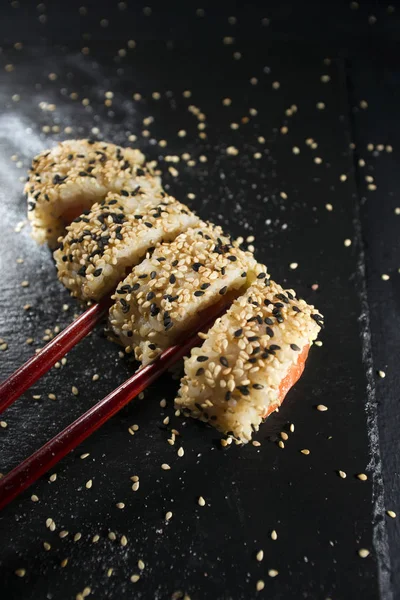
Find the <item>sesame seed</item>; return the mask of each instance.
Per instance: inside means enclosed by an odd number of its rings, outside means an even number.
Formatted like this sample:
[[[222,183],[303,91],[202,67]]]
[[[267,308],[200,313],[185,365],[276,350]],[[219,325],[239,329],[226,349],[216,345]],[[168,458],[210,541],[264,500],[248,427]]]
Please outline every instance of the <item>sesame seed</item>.
[[[145,568],[145,562],[144,564],[143,560],[139,559],[138,564],[137,562],[138,566],[138,567],[140,570],[144,570]]]
[[[305,455],[309,455],[310,454],[310,450],[308,449],[302,449],[300,452]]]
[[[124,535],[122,535],[120,541],[121,546],[125,547],[128,543],[127,537]]]
[[[57,478],[57,474],[55,473],[51,475],[50,474],[49,481],[51,482],[55,482]]]
[[[116,539],[116,534],[113,532],[111,530],[108,534],[108,539],[111,541],[115,541]]]
[[[345,174],[341,174],[340,176],[340,180],[341,182],[345,182],[347,180],[347,176]]]
[[[6,421],[2,420],[1,422],[0,420],[0,427],[5,429],[6,428],[8,427],[8,423]]]
[[[262,591],[264,589],[265,585],[264,581],[262,580],[258,580],[256,584],[256,590],[258,591]]]
[[[137,574],[133,574],[130,578],[130,581],[133,583],[135,583],[139,581],[140,577],[141,576]]]
[[[362,473],[358,474],[357,473],[357,478],[362,481],[366,481],[368,478],[366,474]]]
[[[206,503],[203,497],[201,495],[198,499],[198,505],[204,507]]]
[[[358,554],[361,558],[365,558],[369,556],[370,553],[369,550],[365,549],[366,548],[362,548],[358,550]]]
[[[162,469],[165,470],[170,470],[171,468],[169,464],[165,463],[164,462],[161,466]]]
[[[256,447],[260,447],[261,445],[261,443],[259,441],[255,440],[253,440],[252,443],[253,446]]]
[[[264,557],[264,553],[263,550],[259,550],[256,555],[256,557],[257,561],[261,562],[262,561]]]
[[[80,455],[80,459],[82,459],[82,460],[86,458],[91,454],[89,453],[82,453],[84,454]]]
[[[298,263],[294,262],[290,263],[290,269],[294,270],[297,269],[298,265]]]
[[[43,546],[45,550],[45,551],[49,551],[51,548],[51,544],[47,542],[43,542]]]
[[[22,568],[18,569],[15,572],[16,575],[21,578],[25,576],[26,572],[26,570]]]
[[[380,370],[379,369],[378,374],[380,378],[384,378],[386,377],[386,373],[382,370]]]
[[[172,518],[173,514],[171,511],[168,511],[165,515],[165,520],[168,521]]]
[[[392,510],[387,510],[386,512],[388,516],[394,519],[397,515],[395,514],[397,513]]]
[[[87,481],[85,485],[86,488],[88,489],[92,488],[93,483],[92,479],[91,479]]]
[[[344,246],[346,247],[350,247],[352,243],[351,239],[348,239],[348,238],[344,240]]]
[[[328,202],[325,206],[326,210],[331,211],[329,212],[333,211],[333,205],[329,203]]]
[[[338,474],[341,477],[339,478],[345,479],[347,476],[346,472],[345,472],[341,470],[340,471],[339,469]]]
[[[296,155],[300,154],[300,150],[299,147],[295,146],[292,149],[292,153]]]
[[[286,448],[285,447],[285,444],[284,443],[281,439],[278,443],[278,446],[282,449]]]
[[[268,574],[269,576],[273,578],[277,576],[280,573],[275,569],[269,569]]]
[[[184,451],[183,447],[180,447],[177,452],[177,454],[179,457],[183,457],[184,453]]]
[[[39,500],[38,496],[34,494],[31,497],[31,501],[36,502],[40,501]]]
[[[76,386],[72,386],[71,390],[73,395],[76,395],[74,396],[78,395],[79,392],[77,387]]]
[[[387,274],[383,274],[382,273],[381,278],[384,281],[388,281],[390,278],[391,277]]]
[[[125,503],[121,502],[118,502],[116,505],[117,508],[120,509],[124,509],[125,507]]]
[[[328,407],[326,405],[320,404],[318,405],[317,406],[317,410],[321,412],[324,412],[328,410]]]
[[[73,540],[75,542],[76,542],[80,540],[82,536],[83,535],[79,532],[78,532],[74,535]]]
[[[138,491],[139,487],[139,481],[136,481],[134,484],[133,482],[132,489],[134,492]]]
[[[277,540],[278,536],[276,530],[273,530],[271,533],[271,539],[275,541]]]
[[[97,373],[92,376],[92,381],[97,381],[99,378],[100,377],[99,374],[97,374]]]

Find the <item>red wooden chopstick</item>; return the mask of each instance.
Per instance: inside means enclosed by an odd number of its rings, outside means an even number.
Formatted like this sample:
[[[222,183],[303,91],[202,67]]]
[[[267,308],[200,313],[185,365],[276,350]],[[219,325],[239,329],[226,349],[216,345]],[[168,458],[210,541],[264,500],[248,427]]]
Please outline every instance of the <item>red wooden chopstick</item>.
[[[55,337],[34,356],[18,369],[2,383],[0,385],[0,413],[6,409],[10,405],[42,376],[60,359],[74,346],[90,332],[96,323],[100,321],[111,305],[111,297],[107,296],[98,303],[94,304]]]
[[[223,311],[219,310],[217,314],[209,317],[195,333],[180,344],[170,347],[161,354],[155,362],[142,368],[112,392],[100,401],[5,476],[0,481],[0,510],[12,500],[58,462],[67,454],[95,431],[155,380],[167,369],[186,354],[197,344],[199,331],[207,329],[219,314]]]

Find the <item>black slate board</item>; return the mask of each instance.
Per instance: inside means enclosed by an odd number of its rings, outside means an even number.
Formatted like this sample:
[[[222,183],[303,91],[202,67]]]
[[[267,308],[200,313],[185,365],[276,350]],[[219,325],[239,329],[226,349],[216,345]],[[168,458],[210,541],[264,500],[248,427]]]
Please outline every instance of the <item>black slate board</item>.
[[[385,369],[388,362],[375,317],[384,288],[376,283],[382,258],[374,244],[379,201],[374,200],[377,212],[368,212],[352,142],[369,143],[361,132],[369,126],[354,106],[362,99],[357,88],[372,83],[363,70],[366,63],[337,48],[328,54],[326,44],[309,42],[296,35],[297,8],[283,2],[277,13],[277,29],[260,25],[267,12],[255,6],[238,14],[237,32],[227,19],[235,10],[214,7],[201,18],[186,7],[173,12],[155,6],[147,18],[141,8],[101,7],[90,4],[85,18],[73,3],[64,12],[4,7],[0,77],[0,167],[1,253],[0,335],[9,345],[0,356],[0,375],[5,378],[41,344],[46,328],[68,325],[78,307],[56,280],[50,251],[35,245],[26,226],[17,234],[13,228],[26,217],[21,181],[34,153],[62,139],[99,135],[115,143],[138,145],[150,159],[158,159],[167,190],[235,235],[255,235],[256,257],[267,264],[274,278],[316,305],[327,318],[322,347],[313,347],[304,376],[289,395],[279,414],[273,415],[256,436],[262,446],[221,449],[217,432],[174,416],[172,404],[178,383],[167,375],[52,470],[59,476],[53,484],[45,477],[0,514],[0,588],[8,598],[73,598],[88,585],[96,598],[171,598],[179,589],[193,599],[308,598],[391,598],[390,556],[386,527],[390,526],[391,555],[396,562],[396,533],[384,512],[398,501],[389,462],[385,462],[392,504],[384,505],[375,399],[381,395],[381,381],[375,392],[376,368]],[[0,471],[4,473],[127,377],[132,368],[98,329],[69,354],[67,364],[46,377],[3,415],[9,427],[0,430]],[[357,24],[361,39],[367,24],[339,3],[331,4],[332,17],[347,36]],[[173,178],[163,157],[187,152],[197,161],[191,168],[183,161],[175,165],[180,175]],[[197,119],[187,110],[192,103],[206,115],[206,140],[198,138]],[[290,423],[296,424],[283,451],[275,442]],[[141,558],[146,565],[139,583],[129,581]],[[172,426],[181,431],[180,442],[171,447],[167,442]],[[130,475],[140,475],[140,491],[132,492]],[[222,43],[223,36],[239,36],[233,46]],[[106,91],[113,91],[112,107],[104,106]],[[45,528],[48,517],[56,522],[55,533]],[[370,480],[361,483],[354,475],[366,471]],[[358,549],[369,548],[371,556],[361,560]],[[102,29],[98,23],[109,14],[110,26]],[[319,144],[314,151],[304,141],[310,137]],[[265,590],[256,593],[256,581],[265,580]],[[240,150],[236,157],[226,153],[231,144]],[[140,426],[134,437],[127,432],[132,423]],[[137,39],[137,48],[127,49],[127,39]],[[155,122],[144,128],[142,120],[152,115]],[[265,559],[259,563],[254,556],[262,547]],[[321,414],[315,407],[325,403],[330,411]],[[47,24],[38,22],[39,14],[49,14]],[[294,104],[298,109],[290,117],[284,112]],[[174,512],[169,524],[163,520],[167,510]],[[386,228],[393,205],[379,227]],[[196,502],[201,494],[207,501],[203,509]],[[280,572],[275,579],[267,575],[272,567]],[[23,579],[14,574],[19,568],[27,569]],[[222,106],[222,98],[232,98],[232,106]],[[121,535],[128,537],[128,546],[119,545]],[[273,528],[279,533],[276,542],[269,537]],[[43,550],[43,540],[51,543],[51,551]],[[12,45],[27,40],[22,51]],[[70,390],[73,384],[80,390],[76,398]],[[181,128],[188,132],[184,139],[176,134]],[[171,471],[163,471],[160,464],[170,463]],[[243,53],[240,61],[232,58],[235,51]],[[133,101],[133,93],[142,93],[142,100]],[[57,401],[48,400],[47,393],[56,393]],[[347,472],[347,479],[339,478],[338,469]],[[108,540],[109,531],[115,532],[117,541]],[[93,373],[100,373],[99,381],[91,383]],[[149,139],[140,134],[146,128],[151,132]],[[385,142],[390,143],[390,118]],[[240,124],[238,131],[230,128],[232,121]],[[182,444],[185,457],[175,454]],[[390,273],[396,270],[394,253]],[[158,404],[166,397],[167,409]],[[299,453],[309,447],[309,457]],[[166,149],[157,143],[167,139]],[[393,348],[399,341],[393,332]],[[161,423],[169,415],[168,428]],[[92,478],[92,490],[84,486]]]

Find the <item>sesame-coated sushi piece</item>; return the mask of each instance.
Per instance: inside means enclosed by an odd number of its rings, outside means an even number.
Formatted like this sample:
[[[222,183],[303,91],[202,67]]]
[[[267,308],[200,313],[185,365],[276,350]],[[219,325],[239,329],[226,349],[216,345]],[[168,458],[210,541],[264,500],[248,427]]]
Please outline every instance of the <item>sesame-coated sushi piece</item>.
[[[210,224],[202,223],[198,227],[189,229],[170,243],[159,244],[152,255],[136,266],[116,290],[115,303],[110,310],[110,324],[113,332],[128,352],[134,351],[136,359],[146,364],[152,361],[166,348],[175,343],[184,332],[191,330],[202,316],[198,314],[216,304],[227,302],[229,297],[235,297],[255,280],[257,276],[266,277],[266,268],[257,264],[252,254],[242,250],[223,234],[221,228]]]
[[[67,228],[67,234],[54,254],[59,278],[66,287],[71,290],[72,295],[84,300],[89,299],[97,300],[113,289],[125,277],[127,269],[130,269],[145,257],[147,251],[162,241],[170,241],[191,226],[195,226],[200,220],[192,211],[172,197],[167,196],[163,193],[142,194],[134,191],[129,194],[124,189],[120,195],[109,193],[101,203],[94,204],[91,209],[76,219]]]
[[[310,345],[316,338],[324,320],[314,307],[296,298],[293,290],[285,290],[274,282],[266,279],[259,280],[234,302],[227,312],[217,320],[211,329],[202,336],[205,340],[201,347],[194,348],[184,364],[185,373],[174,405],[186,414],[211,424],[225,434],[230,435],[245,443],[251,439],[253,431],[257,431],[262,420],[280,406],[286,394],[302,374]]]
[[[160,190],[160,181],[153,172],[144,166],[144,156],[139,150],[117,146],[109,143],[86,140],[67,140],[48,150],[42,152],[33,159],[28,179],[24,189],[27,195],[28,209],[28,216],[32,226],[32,235],[37,242],[42,243],[47,242],[51,247],[55,247],[58,237],[63,234],[66,225],[96,202],[104,199],[108,192],[116,192],[122,189],[132,190],[139,184],[144,191]]]

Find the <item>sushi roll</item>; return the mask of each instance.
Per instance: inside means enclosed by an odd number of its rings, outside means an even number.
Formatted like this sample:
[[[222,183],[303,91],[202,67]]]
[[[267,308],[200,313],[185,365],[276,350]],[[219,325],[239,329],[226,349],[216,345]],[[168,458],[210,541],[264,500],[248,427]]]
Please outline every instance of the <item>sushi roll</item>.
[[[55,148],[42,152],[34,158],[28,179],[24,189],[27,196],[28,216],[32,226],[32,236],[39,243],[46,243],[55,248],[58,237],[63,234],[66,225],[96,202],[104,199],[108,192],[116,192],[121,189],[133,189],[139,184],[144,191],[160,190],[161,186],[159,178],[150,170],[144,166],[145,157],[139,150],[126,148],[103,142],[95,142],[88,140],[68,140],[58,144]]]
[[[89,211],[77,218],[67,229],[67,234],[54,254],[59,279],[71,291],[72,295],[84,300],[90,299],[97,300],[110,291],[125,277],[127,269],[135,265],[159,242],[172,240],[183,231],[199,222],[199,218],[185,206],[172,197],[167,196],[163,193],[142,194],[138,191],[129,192],[122,190],[120,195],[109,193],[104,201],[94,204]]]
[[[288,391],[296,382],[302,374],[310,345],[315,340],[323,322],[323,318],[314,307],[296,298],[293,290],[285,290],[275,282],[266,279],[259,280],[247,290],[245,294],[235,300],[229,309],[203,337],[204,341],[201,347],[194,348],[184,364],[185,373],[175,403],[176,407],[188,415],[209,423],[225,434],[230,435],[245,443],[251,439],[253,431],[257,431],[261,422],[273,411],[279,407]]]
[[[202,222],[199,226],[189,229],[180,235],[171,243],[158,244],[152,255],[136,266],[116,290],[114,305],[110,308],[110,325],[115,336],[128,352],[134,352],[136,359],[146,364],[152,361],[166,348],[175,343],[184,332],[191,330],[201,317],[200,313],[215,304],[227,302],[228,298],[236,297],[259,276],[266,277],[266,267],[259,266],[251,253],[242,250],[223,234],[221,228]]]

